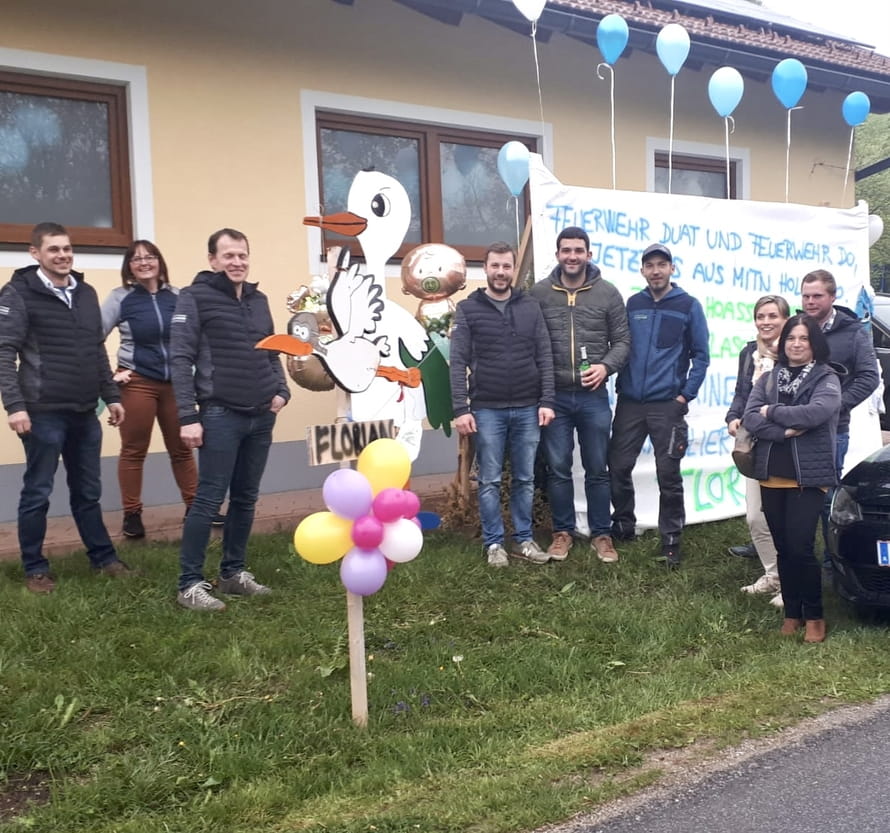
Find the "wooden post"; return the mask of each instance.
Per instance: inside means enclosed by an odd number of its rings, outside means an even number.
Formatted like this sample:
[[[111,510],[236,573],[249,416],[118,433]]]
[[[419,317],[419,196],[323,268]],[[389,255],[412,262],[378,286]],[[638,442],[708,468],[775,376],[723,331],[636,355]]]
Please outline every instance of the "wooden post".
[[[352,720],[358,728],[367,728],[368,720],[368,705],[364,631],[363,618],[363,597],[347,590],[347,613]]]

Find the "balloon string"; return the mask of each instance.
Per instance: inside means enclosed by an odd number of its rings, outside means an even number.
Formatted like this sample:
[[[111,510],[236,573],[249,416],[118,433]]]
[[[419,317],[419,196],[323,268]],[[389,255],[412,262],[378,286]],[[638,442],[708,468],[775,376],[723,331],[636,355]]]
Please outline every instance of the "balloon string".
[[[612,188],[616,190],[616,153],[615,130],[615,106],[614,83],[615,78],[614,69],[610,64],[604,63],[599,63],[596,69],[597,77],[603,80],[604,76],[600,73],[603,68],[608,68],[610,75],[610,102],[611,124],[611,143],[612,163],[611,167],[612,175]]]
[[[672,75],[671,80],[670,118],[669,127],[669,147],[668,170],[668,194],[672,194],[672,157],[673,145],[674,125],[675,93],[675,80],[676,76]]]
[[[513,197],[515,213],[516,236],[517,244],[517,250],[519,246],[521,241],[520,234],[519,213],[518,202],[518,197]]]
[[[731,188],[730,165],[729,147],[730,119],[728,115],[725,119],[725,143],[726,179],[727,199],[731,199]]]
[[[789,201],[790,177],[790,158],[791,136],[791,109],[788,109],[787,114],[786,145],[786,165],[785,188],[785,200],[787,204]]]
[[[544,116],[542,95],[539,64],[536,38],[537,20],[532,22],[531,35],[533,43],[533,50],[536,74],[538,98],[539,98],[539,108],[541,123],[541,134],[543,140],[544,130]]]
[[[846,165],[843,192],[843,200],[846,200],[846,192],[851,164],[854,138],[855,127],[851,127],[850,134],[848,154]]]

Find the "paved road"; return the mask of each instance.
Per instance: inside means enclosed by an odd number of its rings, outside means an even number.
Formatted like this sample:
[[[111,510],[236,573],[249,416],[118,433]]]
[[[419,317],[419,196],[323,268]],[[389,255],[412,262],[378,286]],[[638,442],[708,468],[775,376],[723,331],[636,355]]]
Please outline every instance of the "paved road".
[[[855,712],[851,724],[849,715],[818,719],[828,727],[814,735],[792,730],[791,737],[778,738],[768,751],[711,774],[694,783],[679,786],[670,791],[657,790],[654,798],[635,804],[630,810],[614,816],[614,807],[587,820],[578,819],[561,830],[577,833],[764,833],[888,833],[890,829],[890,787],[886,781],[890,759],[890,703],[886,700]]]

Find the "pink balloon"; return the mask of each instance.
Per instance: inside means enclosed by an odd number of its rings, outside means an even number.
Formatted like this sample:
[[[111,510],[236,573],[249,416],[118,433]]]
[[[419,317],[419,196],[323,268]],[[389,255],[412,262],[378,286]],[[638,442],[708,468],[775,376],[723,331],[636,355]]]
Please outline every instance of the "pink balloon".
[[[417,494],[408,490],[403,490],[402,503],[402,516],[406,518],[412,518],[417,514],[421,506],[421,501]]]
[[[403,516],[403,490],[395,488],[387,488],[382,490],[374,497],[372,505],[373,512],[377,519],[384,523],[389,523],[397,520]]]
[[[351,592],[363,596],[367,596],[377,592],[384,585],[388,572],[387,561],[379,550],[368,551],[355,548],[346,553],[341,562],[340,569],[341,580],[345,588]]]
[[[371,515],[366,515],[356,519],[353,523],[351,533],[351,538],[356,547],[366,550],[372,550],[378,547],[383,539],[384,531],[383,523],[377,518]]]

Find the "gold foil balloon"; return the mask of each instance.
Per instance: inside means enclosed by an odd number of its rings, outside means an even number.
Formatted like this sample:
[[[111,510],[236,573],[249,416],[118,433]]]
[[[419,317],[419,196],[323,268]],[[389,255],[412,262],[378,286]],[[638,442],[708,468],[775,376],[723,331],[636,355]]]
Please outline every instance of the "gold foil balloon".
[[[455,307],[449,296],[465,287],[466,281],[466,265],[463,257],[456,249],[443,244],[432,243],[420,245],[409,251],[403,260],[401,271],[403,292],[421,299],[416,318],[428,332],[446,336],[450,333]]]

